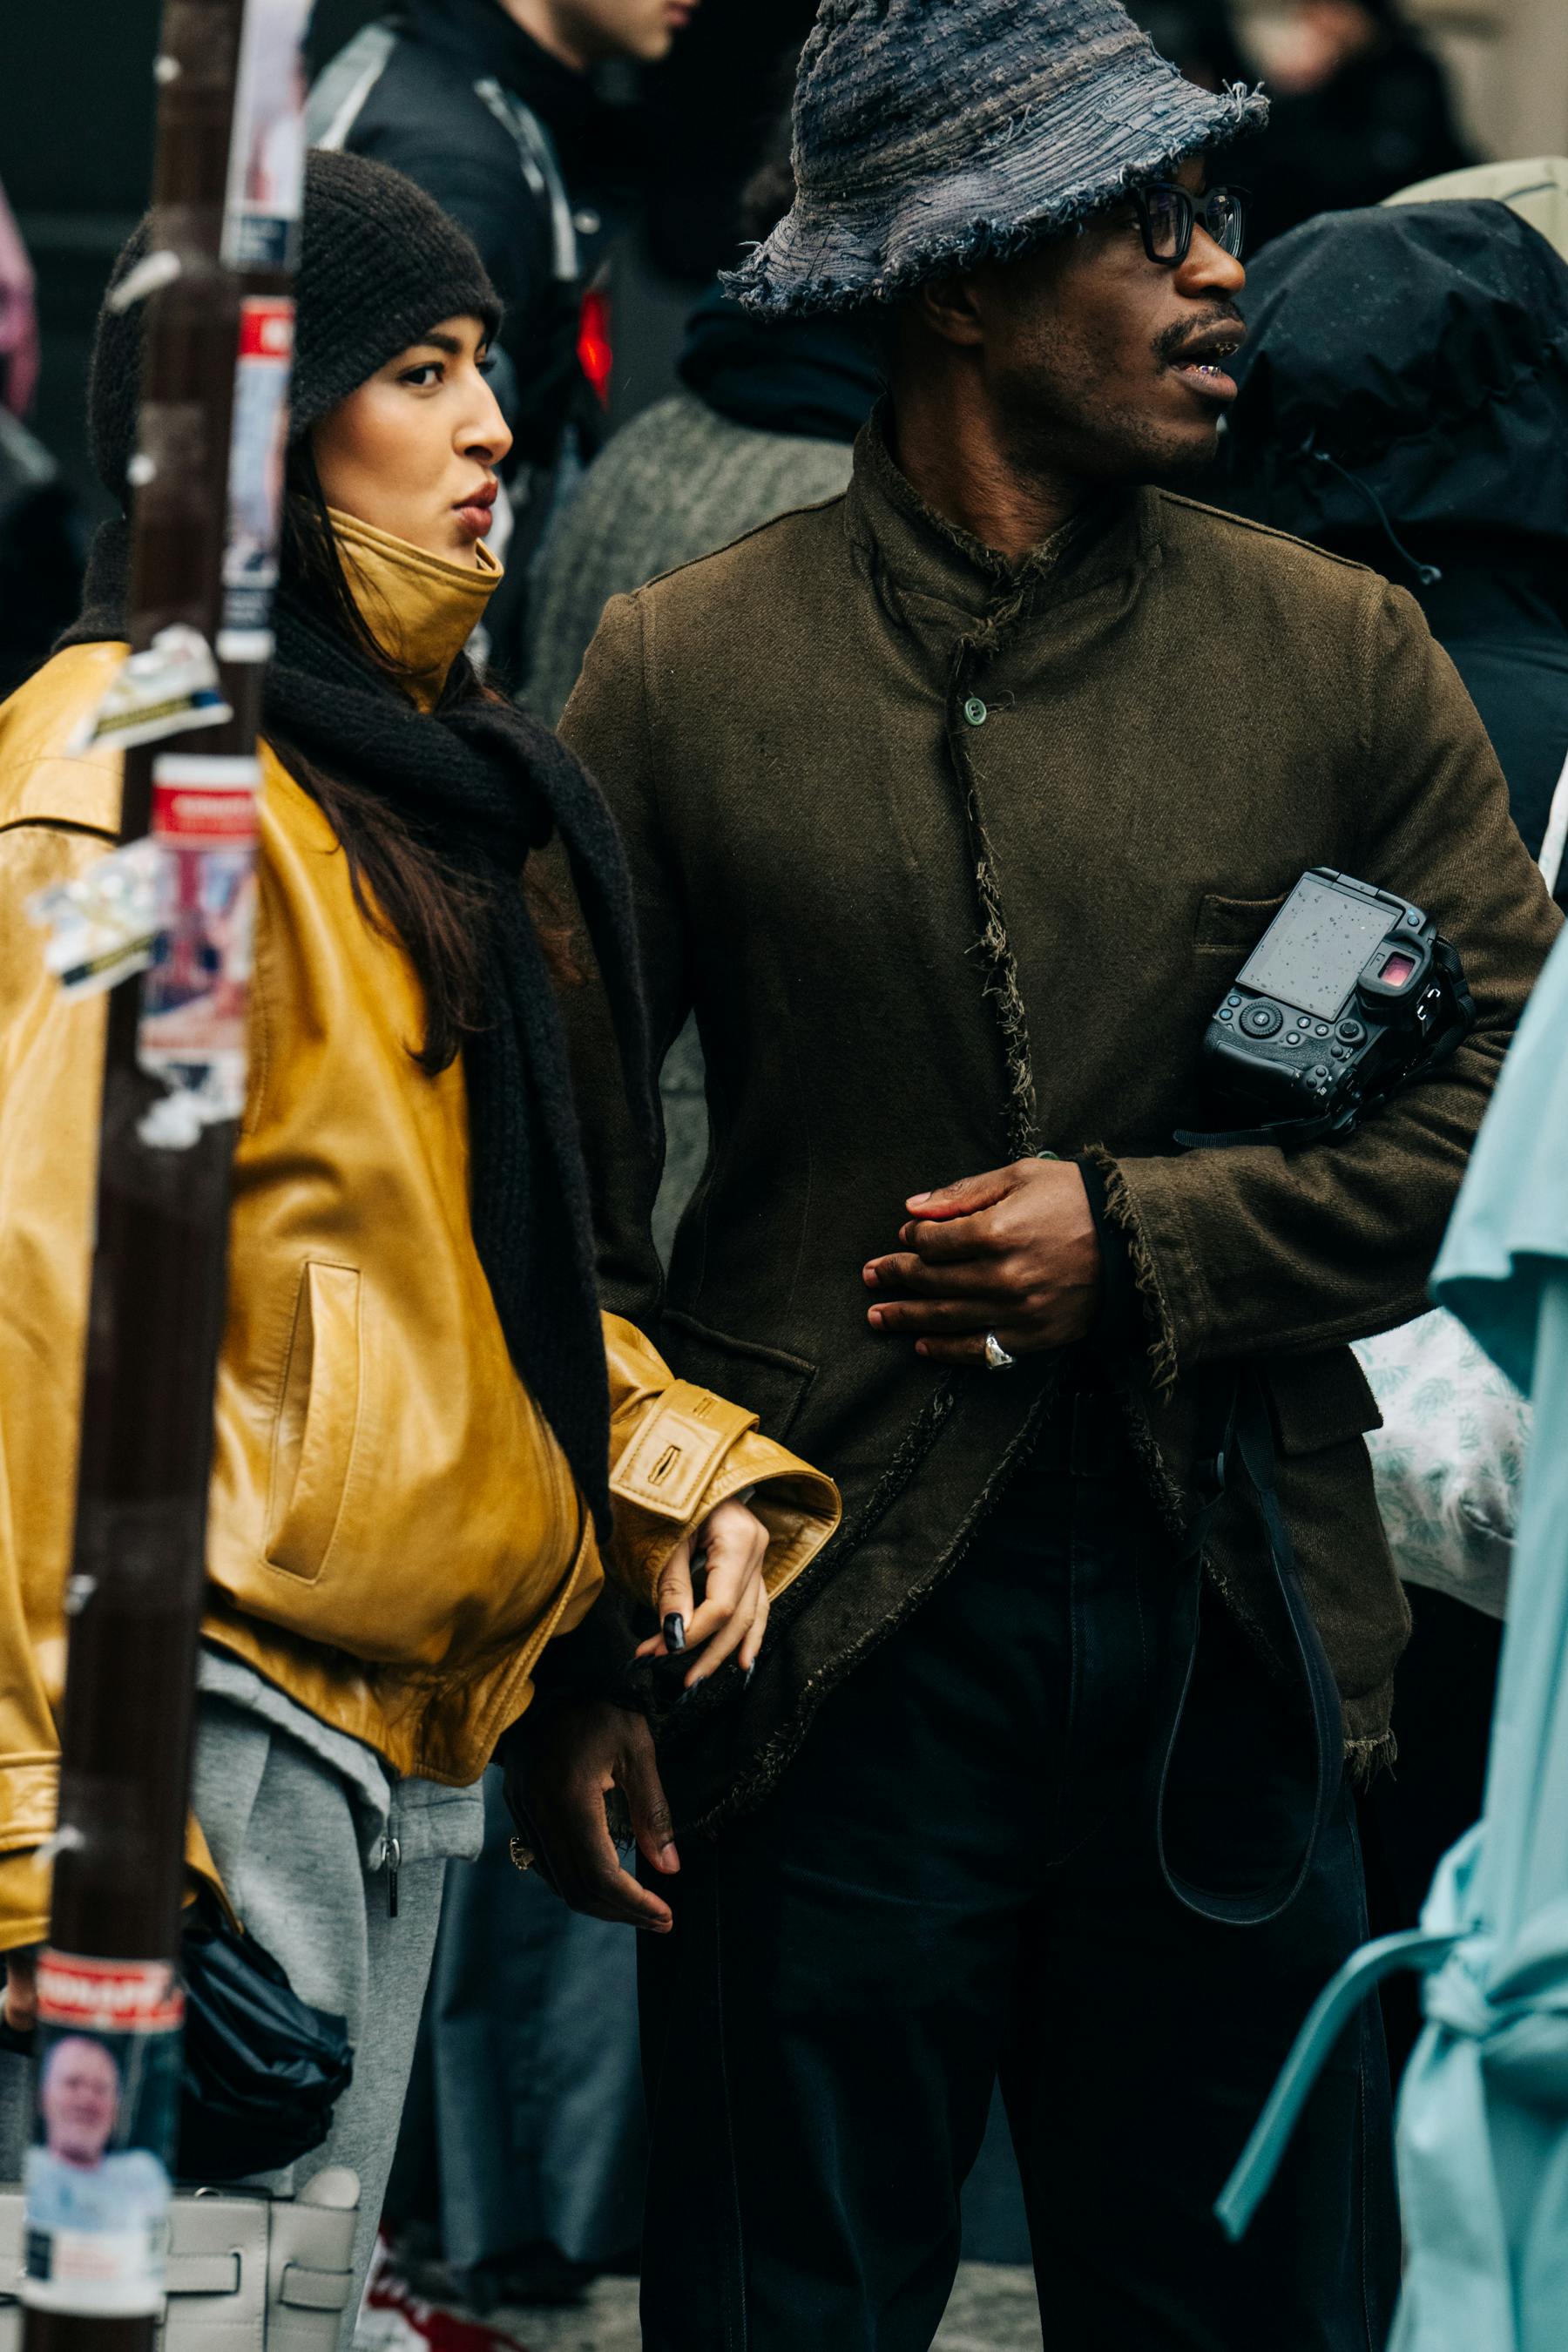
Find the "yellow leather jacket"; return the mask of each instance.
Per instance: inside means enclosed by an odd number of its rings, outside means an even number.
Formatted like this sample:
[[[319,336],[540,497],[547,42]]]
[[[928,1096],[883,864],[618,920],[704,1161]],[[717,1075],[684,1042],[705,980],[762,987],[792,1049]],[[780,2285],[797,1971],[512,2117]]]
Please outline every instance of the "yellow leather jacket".
[[[468,1226],[467,1102],[460,1063],[430,1080],[410,1056],[424,1025],[419,984],[403,950],[372,929],[353,901],[346,862],[318,807],[264,751],[259,909],[248,1099],[235,1168],[228,1313],[217,1390],[205,1637],[247,1661],[321,1719],[368,1742],[399,1771],[470,1782],[530,1698],[531,1671],[545,1643],[582,1620],[603,1580],[595,1541],[564,1457],[511,1364]],[[119,759],[62,749],[107,687],[124,649],[98,645],[66,650],[0,709],[0,1949],[37,1940],[46,1927],[47,1881],[32,1853],[55,1825],[57,1745],[104,1027],[103,999],[68,1003],[47,971],[26,899],[103,855],[118,827]],[[833,1484],[756,1433],[753,1415],[676,1380],[636,1328],[606,1315],[616,1528],[608,1567],[636,1595],[648,1600],[673,1546],[721,1500],[748,1486],[773,1538],[765,1573],[774,1593],[799,1573],[837,1524]]]

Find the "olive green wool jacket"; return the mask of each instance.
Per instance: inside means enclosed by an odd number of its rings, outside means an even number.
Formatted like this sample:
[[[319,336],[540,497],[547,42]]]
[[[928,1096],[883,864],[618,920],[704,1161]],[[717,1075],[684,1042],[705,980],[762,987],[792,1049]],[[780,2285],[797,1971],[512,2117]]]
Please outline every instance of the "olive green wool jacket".
[[[764,1431],[834,1475],[845,1494],[842,1531],[780,1601],[751,1690],[722,1671],[665,1727],[660,1746],[679,1820],[712,1826],[767,1789],[826,1692],[952,1571],[1029,1438],[1053,1377],[1041,1357],[1005,1378],[940,1371],[867,1326],[862,1262],[893,1246],[908,1193],[1040,1151],[1100,1156],[1142,1293],[1151,1344],[1124,1367],[1124,1400],[1152,1491],[1173,1529],[1188,1519],[1204,1368],[1256,1366],[1274,1403],[1282,1496],[1311,1605],[1342,1689],[1352,1759],[1370,1763],[1384,1742],[1407,1612],[1376,1511],[1363,1433],[1378,1416],[1348,1343],[1414,1317],[1491,1086],[1559,919],[1510,820],[1503,780],[1475,709],[1411,597],[1367,570],[1170,494],[1126,492],[1015,569],[928,511],[896,468],[873,418],[846,496],[793,514],[608,607],[561,730],[607,792],[633,864],[655,1045],[668,1045],[694,1004],[707,1063],[712,1152],[663,1283],[647,1231],[658,1176],[629,1125],[598,991],[571,998],[577,1083],[597,1191],[605,1306],[644,1325],[680,1374],[757,1410]],[[1428,909],[1461,950],[1480,1017],[1459,1055],[1340,1144],[1180,1153],[1172,1131],[1203,1124],[1194,1082],[1206,1019],[1301,871],[1321,864],[1393,889]],[[1208,1570],[1268,1654],[1268,1560],[1255,1517],[1240,1499],[1222,1507]]]

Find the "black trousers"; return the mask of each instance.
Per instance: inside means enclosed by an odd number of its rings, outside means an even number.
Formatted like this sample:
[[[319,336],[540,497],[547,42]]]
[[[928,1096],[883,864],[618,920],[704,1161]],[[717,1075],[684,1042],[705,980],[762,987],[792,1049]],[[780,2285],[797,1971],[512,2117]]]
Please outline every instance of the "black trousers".
[[[1384,2343],[1398,2278],[1388,2085],[1375,2004],[1367,2004],[1312,2098],[1279,2179],[1239,2248],[1226,2243],[1210,2210],[1310,2001],[1366,1928],[1354,1815],[1346,1792],[1305,1891],[1279,1922],[1248,1929],[1204,1922],[1167,1893],[1154,1860],[1145,1786],[1176,1570],[1119,1435],[1062,1421],[946,1584],[831,1695],[771,1800],[706,1849],[687,1840],[672,1936],[641,1944],[643,2035],[653,2141],[642,2278],[645,2352],[928,2352],[947,2301],[960,2252],[959,2189],[975,2158],[999,2072],[1028,2207],[1047,2347],[1064,2352],[1372,2352]],[[1299,1727],[1290,1700],[1217,1610],[1206,1616],[1169,1819],[1180,1867],[1214,1887],[1265,1884],[1302,1840]]]

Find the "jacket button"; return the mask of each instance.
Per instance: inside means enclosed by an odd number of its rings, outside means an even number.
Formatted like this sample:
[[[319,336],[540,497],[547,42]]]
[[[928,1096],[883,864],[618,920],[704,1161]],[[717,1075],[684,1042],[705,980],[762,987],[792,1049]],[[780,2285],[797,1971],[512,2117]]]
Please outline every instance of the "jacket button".
[[[970,697],[963,705],[963,716],[968,724],[977,728],[984,723],[988,716],[987,705],[979,697]]]

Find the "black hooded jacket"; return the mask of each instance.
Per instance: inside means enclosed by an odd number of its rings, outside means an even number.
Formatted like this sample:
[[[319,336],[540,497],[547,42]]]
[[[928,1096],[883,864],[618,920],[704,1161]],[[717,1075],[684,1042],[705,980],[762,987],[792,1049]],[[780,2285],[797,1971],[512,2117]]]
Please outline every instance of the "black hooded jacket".
[[[577,359],[582,284],[597,257],[604,215],[575,202],[591,185],[605,116],[587,77],[572,71],[536,43],[496,0],[409,0],[395,14],[363,30],[319,76],[310,102],[311,140],[374,158],[405,172],[469,231],[506,307],[500,344],[507,363],[499,389],[516,438],[512,465],[551,467],[569,429],[593,448],[601,437],[601,415]]]
[[[1242,390],[1223,445],[1224,502],[1253,518],[1371,564],[1415,593],[1480,711],[1508,779],[1515,820],[1532,855],[1539,856],[1568,753],[1568,267],[1536,230],[1502,204],[1470,200],[1325,215],[1269,247],[1251,267],[1242,305],[1250,332],[1235,369]],[[1554,884],[1568,904],[1568,870]]]
[[[716,414],[756,431],[853,444],[883,387],[883,373],[869,341],[857,322],[835,316],[761,321],[716,285],[699,302],[690,314],[678,371],[682,382]]]

